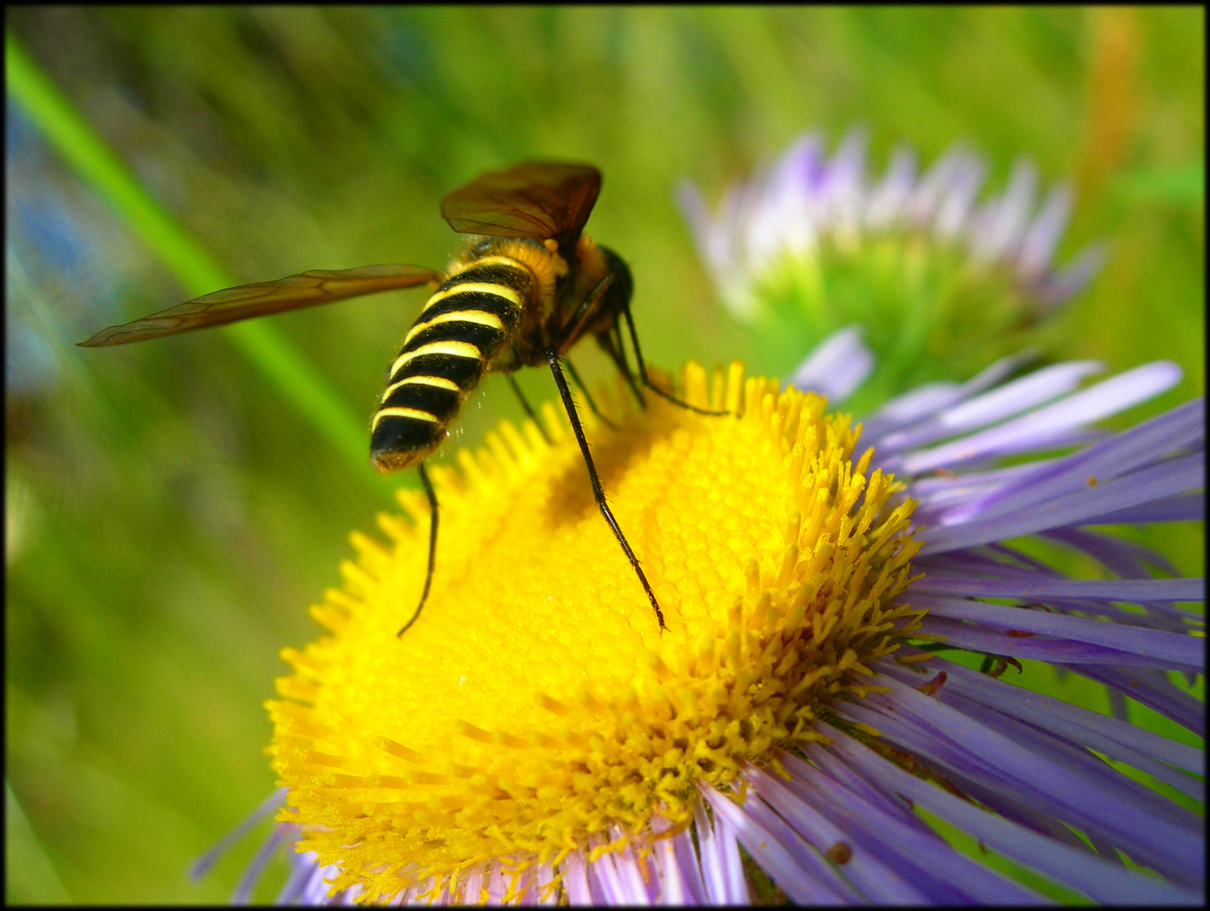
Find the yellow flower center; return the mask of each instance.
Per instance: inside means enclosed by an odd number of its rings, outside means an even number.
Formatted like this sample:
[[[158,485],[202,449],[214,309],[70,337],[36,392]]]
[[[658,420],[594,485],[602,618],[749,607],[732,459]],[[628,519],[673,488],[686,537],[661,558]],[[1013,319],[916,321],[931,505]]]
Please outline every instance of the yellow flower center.
[[[435,577],[423,614],[401,639],[395,634],[414,608],[424,581],[428,536],[427,506],[418,491],[398,495],[413,521],[380,515],[389,545],[354,534],[359,560],[343,564],[344,590],[331,590],[311,614],[332,632],[304,650],[283,650],[295,673],[277,681],[281,700],[267,703],[276,726],[271,753],[292,807],[279,818],[304,825],[301,847],[342,868],[334,887],[362,884],[364,899],[383,899],[430,875],[441,886],[475,863],[506,857],[514,867],[559,860],[598,834],[605,850],[646,831],[654,814],[684,825],[691,819],[696,783],[732,783],[742,759],[769,764],[773,748],[818,738],[812,723],[831,700],[864,696],[868,661],[896,650],[895,637],[916,628],[923,613],[892,602],[905,588],[916,548],[906,529],[914,505],[888,475],[866,474],[872,450],[852,461],[858,434],[846,416],[825,415],[823,398],[748,378],[737,362],[711,379],[694,363],[684,368],[680,393],[691,405],[730,409],[730,417],[701,416],[649,395],[646,411],[611,408],[616,431],[583,415],[608,500],[661,605],[668,628],[662,632],[637,577],[595,505],[581,455],[565,418],[548,402],[542,410],[553,444],[545,443],[532,422],[521,432],[506,421],[483,450],[458,452],[460,470],[432,468],[441,508]]]

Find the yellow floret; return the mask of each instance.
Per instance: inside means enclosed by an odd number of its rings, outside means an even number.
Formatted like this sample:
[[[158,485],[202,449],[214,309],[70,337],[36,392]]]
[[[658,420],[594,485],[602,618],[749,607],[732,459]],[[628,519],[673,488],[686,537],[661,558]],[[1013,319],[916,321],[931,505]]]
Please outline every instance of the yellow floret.
[[[701,416],[652,396],[644,411],[612,410],[617,431],[586,418],[593,455],[610,503],[660,602],[668,628],[662,633],[636,575],[595,506],[583,461],[565,418],[548,403],[543,410],[552,445],[530,424],[520,431],[506,421],[479,451],[458,452],[459,470],[432,468],[441,508],[440,538],[431,593],[419,621],[400,639],[395,634],[414,608],[426,574],[428,519],[424,496],[408,490],[398,496],[413,521],[381,515],[387,545],[354,534],[358,560],[342,565],[345,584],[311,612],[331,633],[305,649],[283,651],[295,672],[278,683],[281,700],[268,703],[276,727],[271,753],[293,809],[279,817],[305,826],[300,848],[341,866],[337,889],[360,883],[368,900],[383,899],[430,875],[439,887],[476,862],[505,857],[515,869],[559,859],[616,826],[626,838],[647,833],[654,814],[683,825],[691,818],[697,782],[726,785],[744,760],[767,764],[774,748],[818,738],[813,722],[831,701],[864,696],[869,661],[896,649],[895,637],[916,627],[923,613],[893,601],[907,585],[915,545],[907,531],[913,506],[889,476],[867,472],[871,451],[852,461],[859,433],[846,416],[826,415],[824,399],[744,376],[739,363],[712,378],[692,363],[684,369],[679,394],[698,407],[729,408],[731,417]]]

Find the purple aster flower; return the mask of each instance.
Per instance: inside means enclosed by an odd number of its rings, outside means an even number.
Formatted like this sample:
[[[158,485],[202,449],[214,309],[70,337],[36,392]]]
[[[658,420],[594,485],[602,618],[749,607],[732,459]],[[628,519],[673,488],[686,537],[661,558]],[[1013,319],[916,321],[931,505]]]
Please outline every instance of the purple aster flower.
[[[357,721],[345,714],[379,693],[362,671],[332,723],[324,720],[325,678],[337,664],[335,641],[361,622],[400,555],[415,552],[425,528],[401,531],[396,556],[367,549],[346,590],[315,611],[338,635],[289,657],[301,673],[282,682],[283,702],[275,703],[277,770],[290,787],[290,805],[242,886],[241,898],[278,844],[298,842],[282,901],[343,903],[358,898],[399,903],[731,904],[782,897],[797,903],[1034,903],[1060,897],[1129,904],[1201,904],[1204,900],[1204,826],[1192,804],[1204,802],[1204,751],[1132,724],[1121,710],[1108,716],[1016,685],[1007,669],[1049,665],[1093,682],[1203,737],[1205,706],[1173,678],[1205,673],[1204,620],[1186,605],[1204,600],[1204,579],[1181,578],[1161,555],[1100,527],[1203,519],[1205,417],[1201,399],[1116,433],[1095,423],[1170,388],[1180,377],[1174,364],[1159,361],[1088,385],[1100,364],[1063,362],[1019,375],[1020,358],[999,362],[965,383],[934,383],[889,400],[865,417],[859,448],[846,420],[824,415],[817,391],[841,399],[858,387],[874,361],[852,328],[826,341],[796,372],[791,390],[718,372],[711,394],[704,370],[687,367],[682,385],[690,401],[725,405],[743,417],[722,421],[659,405],[631,417],[651,433],[618,471],[616,503],[643,497],[640,474],[654,473],[652,522],[666,548],[646,556],[670,622],[617,705],[608,688],[542,700],[549,724],[528,733],[502,716],[495,732],[460,721],[450,742],[460,757],[438,773],[439,758],[379,736],[382,707]],[[726,621],[680,664],[675,590],[688,602],[713,572],[721,575],[746,526],[709,510],[733,488],[755,517],[776,511],[792,532],[760,530]],[[483,455],[462,460],[471,476],[530,489],[559,448],[505,429],[516,456],[496,474]],[[470,623],[491,652],[524,647],[488,622],[483,611],[508,609],[503,595],[440,632],[439,669],[463,656],[453,638]],[[705,449],[718,469],[712,487],[697,487],[705,522],[682,534],[667,512],[693,524],[677,485],[700,477],[689,454]],[[763,488],[784,471],[812,492],[784,517]],[[1034,877],[1023,881],[952,845],[955,831]],[[1096,564],[1099,578],[1072,578],[1040,553],[1072,552]],[[670,456],[680,472],[658,469],[663,421],[693,445]],[[545,651],[541,668],[516,653],[521,679],[544,680],[562,656]],[[742,436],[743,470],[731,480],[721,441]],[[392,703],[428,673],[412,655]],[[459,700],[478,663],[462,666],[447,698]],[[794,446],[744,434],[762,421]],[[512,844],[512,851],[475,856],[476,844]],[[592,601],[574,624],[595,622],[601,604]],[[429,823],[419,834],[398,823],[410,814]],[[638,437],[598,428],[601,443]],[[691,575],[674,570],[682,540]],[[693,546],[695,536],[712,533],[724,543]],[[588,578],[597,568],[583,561],[574,575]],[[469,501],[483,481],[458,488]],[[599,654],[626,649],[624,635]]]
[[[1087,285],[1104,261],[1104,245],[1094,244],[1061,266],[1053,262],[1072,206],[1072,191],[1061,182],[1039,199],[1037,169],[1025,158],[1015,163],[1004,190],[980,198],[988,166],[982,157],[957,144],[922,173],[910,148],[896,148],[880,178],[866,168],[866,132],[854,128],[829,158],[819,132],[804,133],[773,165],[726,191],[713,216],[695,186],[685,182],[677,194],[703,261],[731,315],[758,332],[763,357],[772,369],[780,370],[835,331],[851,323],[865,326],[881,368],[895,376],[894,382],[875,377],[866,406],[938,376],[933,364],[970,372],[998,356],[1024,348],[1036,323]]]

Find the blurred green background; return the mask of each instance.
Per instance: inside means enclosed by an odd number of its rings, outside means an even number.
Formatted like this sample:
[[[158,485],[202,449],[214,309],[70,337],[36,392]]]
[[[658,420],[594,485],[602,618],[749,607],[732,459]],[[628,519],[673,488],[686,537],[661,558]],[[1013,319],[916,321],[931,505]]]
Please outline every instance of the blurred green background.
[[[165,262],[190,236],[217,266],[194,259],[194,285],[218,268],[235,283],[387,261],[443,266],[456,239],[437,214],[441,197],[479,172],[537,156],[592,161],[606,181],[588,230],[628,258],[636,279],[635,312],[648,360],[671,367],[692,356],[710,364],[741,356],[756,370],[781,373],[717,304],[671,196],[677,179],[692,178],[710,199],[814,125],[834,144],[851,124],[867,125],[876,172],[896,140],[915,146],[926,165],[959,138],[986,154],[996,189],[1021,153],[1037,162],[1044,184],[1069,176],[1079,196],[1059,261],[1098,237],[1113,241],[1108,267],[1060,318],[1061,355],[1100,358],[1117,370],[1163,356],[1186,368],[1183,384],[1140,415],[1204,391],[1204,10],[1029,10],[130,8],[8,8],[9,34],[168,215],[161,227],[118,208],[52,146],[10,88],[6,110],[6,764],[7,900],[15,902],[210,902],[226,900],[257,839],[240,844],[200,885],[187,881],[186,866],[262,800],[274,781],[262,751],[271,730],[260,704],[285,669],[276,652],[317,635],[304,609],[335,583],[351,529],[373,530],[373,515],[393,502],[357,448],[387,365],[424,295],[396,293],[278,317],[261,336],[223,329],[108,350],[72,347],[94,332],[204,293]],[[301,358],[303,376],[332,389],[332,433],[318,431],[244,354],[264,350],[279,336]],[[490,378],[468,405],[449,453],[520,410],[502,378]],[[1201,574],[1201,534],[1185,525],[1152,533],[1184,572]],[[518,378],[534,400],[552,396],[549,378],[535,370]],[[576,361],[593,378],[609,373],[603,359],[588,351]]]

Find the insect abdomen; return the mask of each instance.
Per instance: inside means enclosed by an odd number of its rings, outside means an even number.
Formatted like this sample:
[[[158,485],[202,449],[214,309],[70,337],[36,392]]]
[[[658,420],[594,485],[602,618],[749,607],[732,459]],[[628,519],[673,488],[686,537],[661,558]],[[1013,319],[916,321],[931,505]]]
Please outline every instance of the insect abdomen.
[[[507,343],[531,295],[533,280],[529,269],[511,258],[495,256],[476,261],[443,283],[426,304],[389,371],[387,386],[372,420],[371,456],[381,471],[397,470],[416,464],[439,445],[463,401]]]

